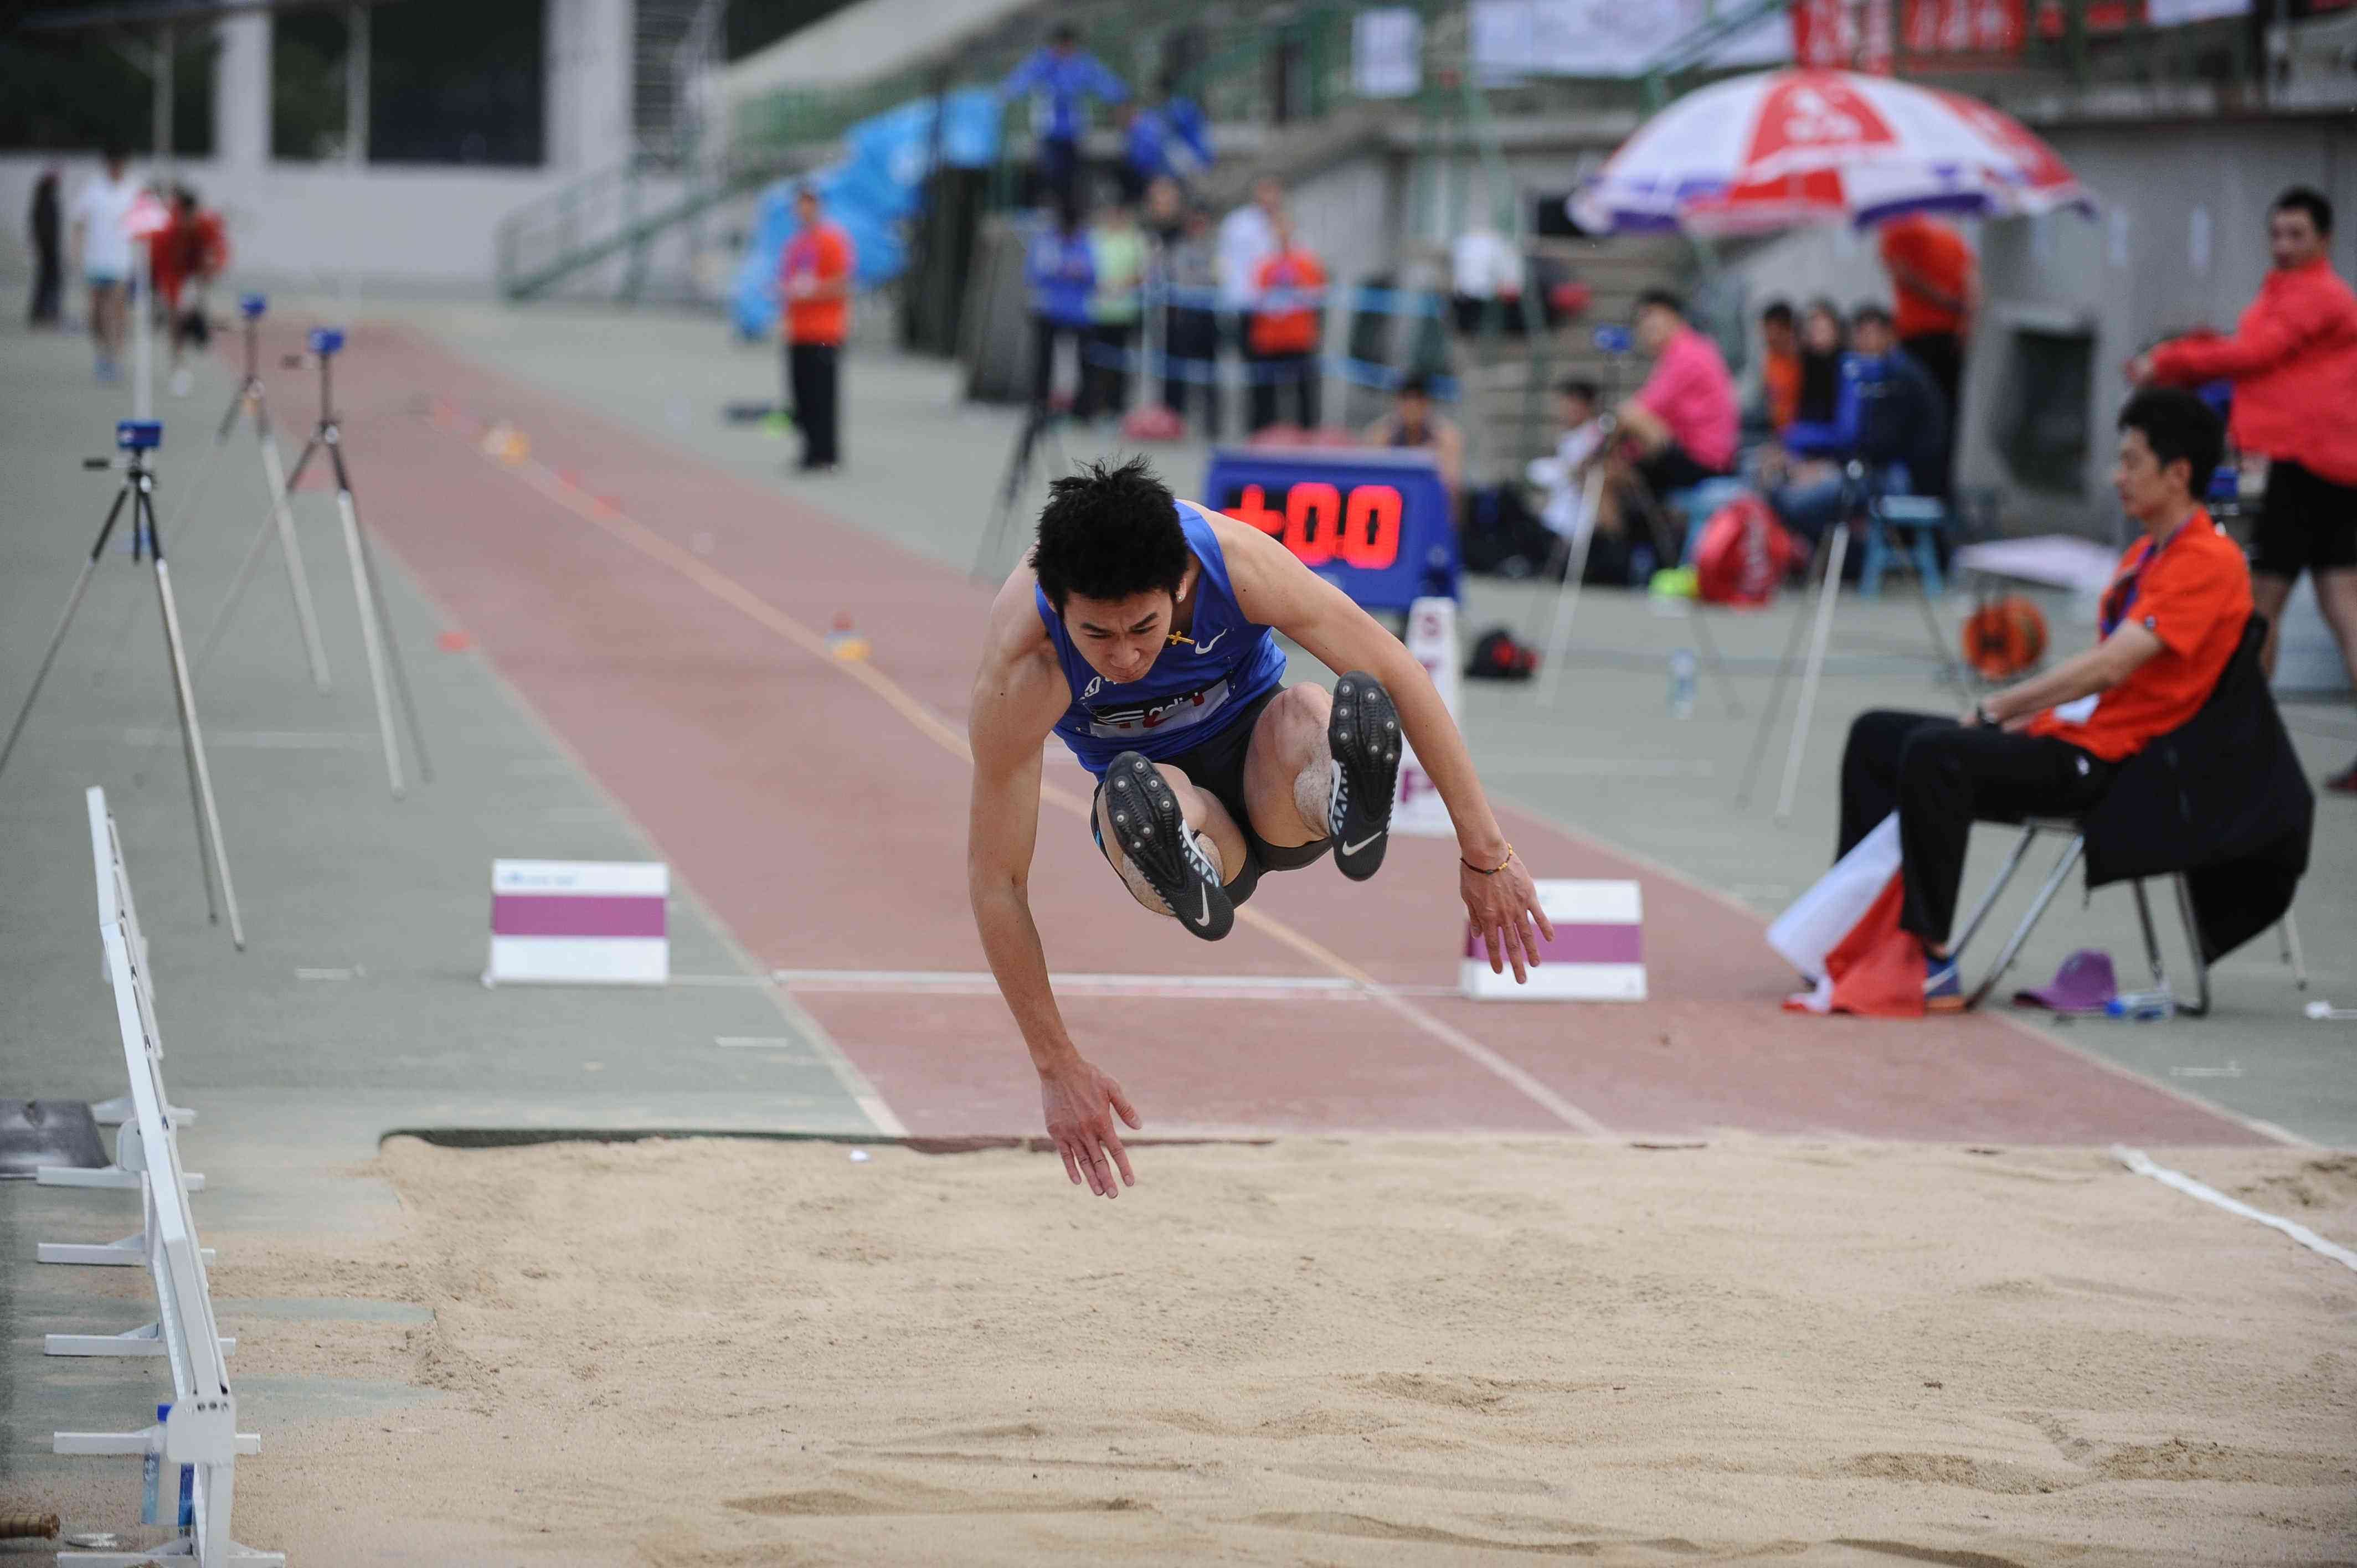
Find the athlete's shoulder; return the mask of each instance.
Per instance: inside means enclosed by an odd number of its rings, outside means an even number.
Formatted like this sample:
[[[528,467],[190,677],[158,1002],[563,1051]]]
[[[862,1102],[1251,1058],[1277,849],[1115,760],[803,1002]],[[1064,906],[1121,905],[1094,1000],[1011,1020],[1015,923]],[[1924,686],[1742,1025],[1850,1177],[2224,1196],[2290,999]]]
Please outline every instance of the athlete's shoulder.
[[[1254,525],[1233,519],[1196,501],[1180,501],[1199,513],[1219,545],[1231,591],[1253,621],[1275,625],[1255,610],[1255,601],[1267,602],[1299,584],[1296,579],[1316,580],[1285,545]]]

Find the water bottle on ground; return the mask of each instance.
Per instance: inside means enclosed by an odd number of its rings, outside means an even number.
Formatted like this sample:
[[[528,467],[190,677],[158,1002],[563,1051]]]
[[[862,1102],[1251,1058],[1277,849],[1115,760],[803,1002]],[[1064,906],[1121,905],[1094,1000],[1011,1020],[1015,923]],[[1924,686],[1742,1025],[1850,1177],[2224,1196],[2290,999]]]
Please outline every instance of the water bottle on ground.
[[[160,1486],[163,1465],[161,1434],[143,1456],[143,1484],[140,1522],[147,1525],[159,1524]],[[159,1424],[167,1420],[171,1405],[166,1402],[156,1405],[156,1420]]]
[[[1695,710],[1696,682],[1696,662],[1695,654],[1689,650],[1680,649],[1671,656],[1669,667],[1668,712],[1675,719],[1690,719]]]
[[[2166,987],[2147,992],[2119,993],[2105,1004],[2105,1014],[2111,1017],[2137,1021],[2165,1020],[2172,1016],[2176,1009],[2172,993]]]

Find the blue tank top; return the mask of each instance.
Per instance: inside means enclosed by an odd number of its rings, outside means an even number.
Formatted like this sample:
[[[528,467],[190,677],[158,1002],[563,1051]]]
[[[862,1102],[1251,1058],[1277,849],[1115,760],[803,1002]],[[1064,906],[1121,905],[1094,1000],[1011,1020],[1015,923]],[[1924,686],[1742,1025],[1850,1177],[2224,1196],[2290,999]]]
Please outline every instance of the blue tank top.
[[[1177,505],[1186,540],[1200,566],[1189,636],[1172,638],[1144,677],[1133,682],[1113,683],[1099,674],[1073,647],[1062,621],[1043,592],[1035,588],[1036,605],[1074,699],[1054,728],[1086,768],[1098,776],[1121,753],[1135,750],[1153,760],[1166,760],[1201,745],[1237,721],[1253,702],[1281,685],[1286,661],[1269,628],[1248,621],[1234,597],[1222,552],[1208,521],[1189,504]]]

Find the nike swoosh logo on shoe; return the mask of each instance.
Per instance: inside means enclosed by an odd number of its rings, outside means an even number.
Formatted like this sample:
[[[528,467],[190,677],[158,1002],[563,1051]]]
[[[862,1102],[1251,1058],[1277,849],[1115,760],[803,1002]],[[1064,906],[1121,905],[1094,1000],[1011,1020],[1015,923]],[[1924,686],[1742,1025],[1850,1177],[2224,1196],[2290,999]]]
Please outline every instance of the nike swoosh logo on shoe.
[[[1211,918],[1208,902],[1208,887],[1200,887],[1199,892],[1201,902],[1201,912],[1195,922],[1200,926],[1206,928],[1211,924]]]
[[[1383,832],[1379,832],[1355,843],[1344,843],[1341,848],[1341,853],[1346,855],[1355,854],[1384,836]]]

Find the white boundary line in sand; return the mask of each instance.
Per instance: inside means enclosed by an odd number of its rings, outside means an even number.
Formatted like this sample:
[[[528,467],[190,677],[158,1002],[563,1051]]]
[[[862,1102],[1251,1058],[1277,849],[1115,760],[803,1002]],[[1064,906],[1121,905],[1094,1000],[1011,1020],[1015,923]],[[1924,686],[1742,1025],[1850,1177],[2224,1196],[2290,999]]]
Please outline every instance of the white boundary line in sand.
[[[2357,1272],[2357,1253],[2325,1240],[2308,1228],[2255,1208],[2172,1169],[2156,1165],[2141,1151],[2115,1144],[2111,1152],[2129,1171],[2153,1179],[2206,1203],[2280,1231],[2298,1244]]]
[[[872,1083],[845,1054],[823,1027],[759,967],[686,879],[673,868],[672,888],[714,932],[731,958],[744,971],[743,982],[759,988],[789,1026],[802,1036],[880,1136],[904,1138],[909,1131]],[[661,856],[655,839],[603,783],[577,752],[522,694],[488,656],[481,656],[479,644],[476,662],[500,694],[584,780],[631,835],[651,854]],[[393,545],[378,535],[374,542],[407,587],[448,628],[458,625],[457,618],[410,568]]]

